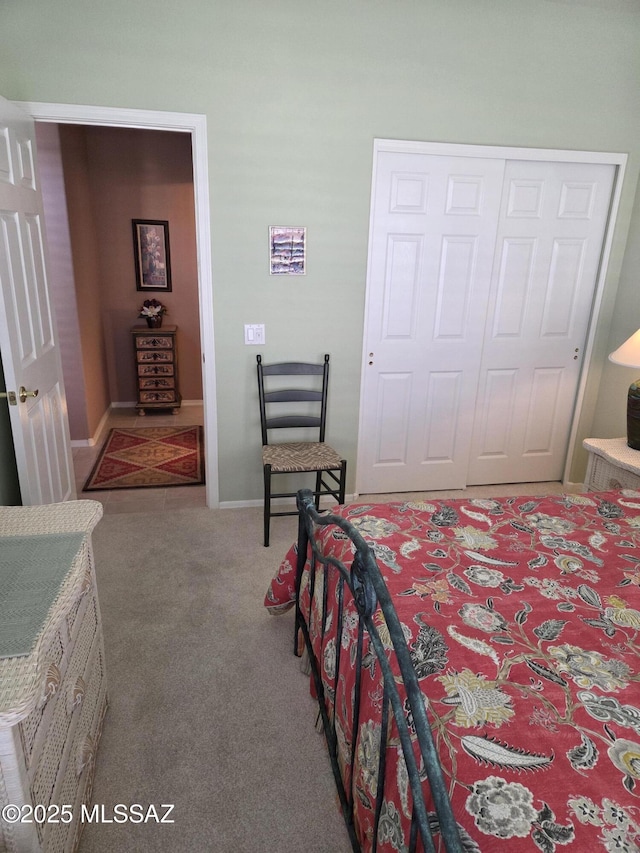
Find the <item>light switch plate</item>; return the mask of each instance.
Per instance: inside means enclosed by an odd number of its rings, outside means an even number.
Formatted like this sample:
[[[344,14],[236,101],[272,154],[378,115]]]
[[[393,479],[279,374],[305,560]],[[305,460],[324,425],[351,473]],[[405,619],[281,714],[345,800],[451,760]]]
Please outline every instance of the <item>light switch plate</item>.
[[[244,324],[244,340],[246,345],[265,345],[265,324]]]

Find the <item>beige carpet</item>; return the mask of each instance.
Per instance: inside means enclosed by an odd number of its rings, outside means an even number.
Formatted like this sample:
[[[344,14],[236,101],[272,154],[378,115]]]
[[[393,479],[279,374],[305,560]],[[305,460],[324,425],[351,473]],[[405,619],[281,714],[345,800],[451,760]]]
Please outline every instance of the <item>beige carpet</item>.
[[[316,709],[292,651],[293,615],[268,616],[262,604],[266,588],[296,533],[296,517],[272,519],[271,548],[263,548],[261,508],[237,510],[184,509],[176,512],[105,515],[94,534],[99,594],[104,625],[110,702],[97,762],[93,802],[105,805],[107,816],[115,803],[174,804],[175,824],[87,824],[78,853],[337,853],[349,853],[351,848],[337,804],[333,780],[322,737],[314,729]],[[476,495],[560,492],[560,484],[543,483],[526,486],[475,487],[467,491]],[[385,496],[362,496],[362,500],[384,500]]]
[[[100,520],[94,535],[99,595],[104,626],[110,703],[97,760],[93,802],[105,805],[107,816],[115,804],[174,804],[174,824],[86,824],[79,853],[183,853],[254,853],[348,853],[351,848],[337,804],[332,776],[322,737],[314,728],[316,712],[297,658],[292,653],[292,614],[270,617],[261,605],[268,583],[295,534],[296,518],[274,519],[271,548],[262,547],[261,510],[224,510],[190,509],[173,513],[109,515]]]

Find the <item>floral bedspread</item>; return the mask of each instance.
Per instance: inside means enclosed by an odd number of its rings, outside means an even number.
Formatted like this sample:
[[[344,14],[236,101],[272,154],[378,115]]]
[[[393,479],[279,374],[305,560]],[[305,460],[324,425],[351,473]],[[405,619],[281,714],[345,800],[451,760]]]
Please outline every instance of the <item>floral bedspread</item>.
[[[401,621],[422,688],[429,701],[429,715],[456,817],[471,848],[483,851],[640,851],[640,492],[621,491],[583,495],[454,500],[347,506],[339,510],[372,544]],[[349,605],[344,610],[340,679],[334,684],[336,652],[336,569],[329,570],[327,632],[323,642],[318,637],[320,595],[309,618],[327,695],[334,703],[343,774],[355,783],[354,816],[364,851],[371,848],[375,807],[382,694],[379,665],[365,644],[360,721],[354,767],[350,767],[355,617]],[[400,851],[408,845],[410,794],[399,742],[392,731],[387,761],[385,798],[378,833],[378,851]],[[293,606],[296,556],[292,547],[267,591],[265,604],[273,613]],[[348,562],[350,543],[336,527],[322,529],[323,549]],[[309,607],[308,583],[302,599],[303,610]],[[380,613],[375,616],[384,641],[384,623]]]

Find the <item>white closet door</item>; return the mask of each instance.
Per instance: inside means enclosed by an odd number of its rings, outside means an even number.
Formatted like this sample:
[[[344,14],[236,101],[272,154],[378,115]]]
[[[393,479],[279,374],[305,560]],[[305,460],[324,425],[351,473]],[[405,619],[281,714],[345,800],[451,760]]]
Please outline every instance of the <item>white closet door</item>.
[[[456,489],[464,485],[561,479],[616,169],[611,165],[386,151],[377,153],[372,199],[366,321],[366,345],[361,402],[357,486],[360,493]]]
[[[482,346],[505,164],[503,160],[380,152],[377,162],[370,241],[366,364],[364,373],[357,486],[361,493],[464,487],[466,480]]]
[[[574,404],[610,202],[614,172],[614,166],[572,163],[507,161],[480,375],[480,382],[467,484],[480,484],[562,479]]]

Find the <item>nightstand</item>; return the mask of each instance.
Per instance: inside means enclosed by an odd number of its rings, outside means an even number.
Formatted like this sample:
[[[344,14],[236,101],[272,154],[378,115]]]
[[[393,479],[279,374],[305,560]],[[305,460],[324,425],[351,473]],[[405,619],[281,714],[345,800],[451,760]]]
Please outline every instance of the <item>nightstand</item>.
[[[178,379],[178,363],[176,343],[177,333],[177,326],[168,326],[157,329],[150,329],[144,326],[135,326],[131,330],[133,336],[137,376],[137,389],[138,401],[136,407],[141,415],[145,415],[147,409],[171,409],[173,414],[178,414],[181,401]]]
[[[617,438],[613,439],[587,439],[583,440],[583,447],[590,453],[585,481],[585,488],[589,491],[599,491],[624,488],[640,490],[640,451],[628,447],[626,438]]]

